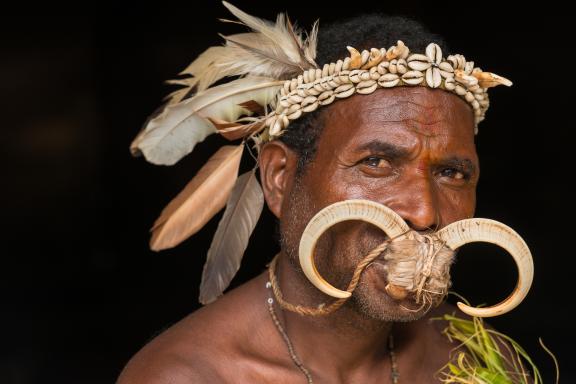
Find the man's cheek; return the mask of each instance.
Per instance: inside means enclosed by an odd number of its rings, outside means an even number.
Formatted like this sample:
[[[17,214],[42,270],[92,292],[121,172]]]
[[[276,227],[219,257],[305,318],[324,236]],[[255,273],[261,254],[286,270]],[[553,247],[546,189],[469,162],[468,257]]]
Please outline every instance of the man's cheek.
[[[457,221],[473,217],[475,210],[475,191],[469,191],[465,193],[456,193],[446,194],[441,200],[439,211],[441,222],[441,227]]]

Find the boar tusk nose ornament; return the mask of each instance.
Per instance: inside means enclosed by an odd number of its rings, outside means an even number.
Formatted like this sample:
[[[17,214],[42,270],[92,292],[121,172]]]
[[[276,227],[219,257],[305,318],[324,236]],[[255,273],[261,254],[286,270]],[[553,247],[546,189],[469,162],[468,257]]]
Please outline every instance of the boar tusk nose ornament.
[[[443,228],[436,233],[437,237],[445,241],[447,246],[454,250],[466,244],[474,242],[488,242],[499,246],[507,251],[514,258],[518,271],[518,282],[513,292],[503,301],[496,305],[484,308],[471,307],[461,302],[457,303],[458,307],[465,313],[471,316],[482,317],[498,316],[510,311],[520,304],[526,296],[532,284],[534,271],[532,255],[524,240],[511,228],[497,221],[481,218],[473,218],[455,222]]]
[[[346,200],[329,205],[317,213],[309,222],[302,235],[299,248],[299,259],[303,271],[312,284],[328,295],[338,298],[349,298],[352,293],[335,288],[322,277],[316,268],[313,257],[316,244],[321,235],[330,227],[341,222],[351,220],[361,220],[375,225],[393,239],[411,230],[400,216],[390,209],[380,204],[367,200]]]
[[[470,316],[485,317],[497,316],[510,311],[520,304],[526,296],[532,284],[534,270],[532,257],[529,248],[521,237],[511,228],[499,222],[493,220],[480,218],[473,218],[455,222],[441,229],[433,235],[450,249],[454,250],[466,244],[474,242],[488,242],[499,246],[509,252],[514,259],[517,266],[519,276],[515,290],[503,301],[493,306],[482,308],[471,307],[461,302],[457,302],[458,308]],[[309,222],[302,235],[299,248],[299,259],[303,272],[312,284],[327,295],[338,298],[347,298],[351,296],[350,292],[341,290],[328,283],[319,273],[314,262],[314,249],[319,238],[327,229],[340,222],[351,220],[360,220],[373,224],[382,230],[393,241],[404,238],[410,229],[404,220],[391,209],[381,204],[367,200],[346,200],[329,205],[318,212]]]

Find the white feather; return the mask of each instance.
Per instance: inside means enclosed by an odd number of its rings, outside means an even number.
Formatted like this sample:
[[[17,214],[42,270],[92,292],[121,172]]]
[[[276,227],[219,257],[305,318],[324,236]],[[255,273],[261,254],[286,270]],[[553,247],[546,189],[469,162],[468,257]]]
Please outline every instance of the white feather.
[[[272,77],[278,79],[289,79],[301,74],[305,69],[313,67],[309,64],[301,61],[294,62],[287,56],[282,47],[271,41],[261,34],[253,33],[246,33],[228,36],[224,36],[227,42],[228,55],[224,56],[219,62],[219,66],[223,68],[230,68],[233,73],[238,74],[247,72],[253,75]]]
[[[304,52],[307,59],[313,63],[316,58],[318,31],[319,22],[317,19],[313,25],[312,29],[305,42],[304,46]]]
[[[210,88],[185,101],[190,101],[191,106],[201,116],[208,117],[230,121],[236,121],[242,114],[249,113],[246,109],[241,107],[239,104],[250,101],[254,101],[261,105],[265,105],[270,103],[284,82],[262,77],[246,77],[218,86]]]
[[[229,71],[226,71],[219,63],[223,58],[230,56],[231,52],[226,47],[220,46],[216,46],[207,49],[184,70],[179,75],[188,75],[193,76],[187,79],[187,84],[182,84],[191,89],[197,86],[197,91],[200,92],[204,90],[217,81],[227,76],[233,76],[234,74]]]
[[[192,151],[196,144],[203,141],[209,135],[217,132],[213,124],[201,117],[191,112],[187,105],[183,102],[178,104],[168,106],[161,115],[151,120],[144,130],[136,138],[131,145],[132,153],[140,153],[144,155],[147,161],[157,165],[173,165],[184,156]]]
[[[150,163],[161,165],[172,165],[191,152],[196,144],[202,141],[209,135],[218,132],[213,124],[207,120],[207,117],[234,122],[242,115],[251,113],[239,104],[253,100],[262,105],[269,103],[283,83],[265,78],[253,77],[246,77],[218,86],[210,88],[190,98],[175,104],[168,105],[161,114],[150,120],[142,132],[136,137],[131,146],[133,153],[142,153]]]

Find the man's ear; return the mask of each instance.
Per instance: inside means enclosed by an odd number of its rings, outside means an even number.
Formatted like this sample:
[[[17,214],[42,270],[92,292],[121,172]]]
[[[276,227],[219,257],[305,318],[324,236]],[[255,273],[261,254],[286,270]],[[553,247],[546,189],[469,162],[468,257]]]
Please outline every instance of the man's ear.
[[[277,218],[281,217],[283,201],[291,189],[296,172],[298,157],[296,153],[286,146],[286,144],[278,140],[274,140],[265,144],[260,151],[259,158],[260,177],[265,199],[270,210]]]

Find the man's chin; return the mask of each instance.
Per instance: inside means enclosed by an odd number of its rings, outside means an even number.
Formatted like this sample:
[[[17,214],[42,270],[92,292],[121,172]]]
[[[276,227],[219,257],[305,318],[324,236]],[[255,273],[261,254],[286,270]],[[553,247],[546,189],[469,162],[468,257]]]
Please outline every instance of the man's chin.
[[[408,322],[418,320],[425,316],[430,309],[429,305],[425,307],[412,301],[406,299],[401,301],[394,300],[384,294],[385,298],[378,300],[374,300],[372,297],[367,299],[365,296],[359,293],[354,296],[354,300],[358,309],[361,313],[364,316],[375,320],[391,322]]]

